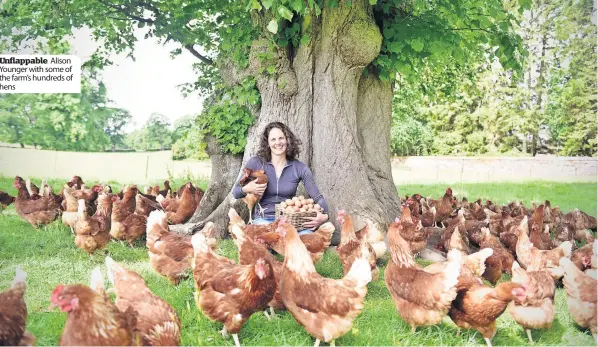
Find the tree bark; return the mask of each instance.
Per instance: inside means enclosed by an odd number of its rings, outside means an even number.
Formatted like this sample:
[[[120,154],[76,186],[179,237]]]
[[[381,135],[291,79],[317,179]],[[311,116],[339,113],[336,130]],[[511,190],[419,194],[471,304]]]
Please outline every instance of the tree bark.
[[[222,152],[215,138],[211,136],[206,136],[205,140],[207,144],[206,151],[210,158],[212,163],[212,172],[209,186],[204,195],[197,209],[194,214],[186,224],[170,226],[170,230],[187,234],[192,234],[202,228],[208,222],[213,221],[217,227],[216,233],[222,238],[226,236],[226,226],[229,222],[221,220],[227,215],[228,207],[235,203],[231,193],[232,187],[236,179],[241,167],[242,157],[239,155],[226,154]],[[237,210],[240,210],[239,206],[235,206]]]
[[[268,122],[280,121],[288,125],[303,144],[299,158],[311,168],[316,182],[329,206],[329,220],[339,229],[335,219],[338,209],[344,209],[356,219],[357,228],[362,226],[367,218],[377,223],[382,231],[399,214],[400,204],[396,188],[392,179],[390,160],[390,141],[392,84],[382,82],[370,71],[364,74],[364,70],[379,53],[382,40],[380,30],[374,21],[372,10],[367,1],[354,1],[349,8],[342,1],[337,9],[325,8],[320,17],[312,20],[310,42],[291,52],[278,50],[275,61],[271,60],[266,64],[275,64],[278,70],[272,75],[257,75],[257,85],[261,95],[261,109],[248,133],[247,145],[242,159],[233,160],[228,156],[212,156],[212,180],[198,210],[192,218],[190,226],[172,227],[171,230],[193,232],[209,220],[220,223],[217,227],[220,236],[226,235],[228,209],[236,204],[229,192],[243,165],[256,152],[261,133]],[[249,69],[255,73],[263,62],[255,57],[269,48],[268,41],[256,40],[252,46]],[[236,201],[237,211],[246,213],[246,208],[238,207],[245,204]],[[332,243],[338,242],[338,232]]]

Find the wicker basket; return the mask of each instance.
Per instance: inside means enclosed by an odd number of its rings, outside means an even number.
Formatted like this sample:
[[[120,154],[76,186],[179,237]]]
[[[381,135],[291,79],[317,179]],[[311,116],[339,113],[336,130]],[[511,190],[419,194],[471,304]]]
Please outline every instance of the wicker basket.
[[[290,212],[280,207],[280,203],[275,206],[275,219],[278,220],[284,216],[288,222],[292,224],[297,230],[302,230],[304,222],[309,222],[311,217],[316,217],[318,213],[314,211],[304,212]]]

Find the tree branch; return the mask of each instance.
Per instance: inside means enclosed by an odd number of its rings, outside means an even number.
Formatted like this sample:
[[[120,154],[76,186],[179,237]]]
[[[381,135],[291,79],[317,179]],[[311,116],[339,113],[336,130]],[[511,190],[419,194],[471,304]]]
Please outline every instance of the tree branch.
[[[107,15],[106,18],[108,18],[121,21],[128,21],[131,19],[129,18],[124,18],[111,16]]]
[[[447,30],[456,31],[464,30],[479,31],[483,31],[490,34],[494,34],[494,33],[486,29],[482,28],[472,28],[466,27],[464,28],[450,28]]]
[[[115,10],[129,18],[136,20],[140,22],[148,23],[152,24],[155,22],[153,19],[143,18],[136,15],[130,13],[127,9],[109,2],[105,0],[98,0],[99,2],[108,7]],[[209,65],[213,65],[213,61],[209,58],[204,56],[197,51],[192,44],[188,44],[183,46],[192,54],[199,59],[204,63]],[[157,17],[161,15],[158,8],[152,4],[144,1],[136,1],[134,5],[141,6],[155,13],[153,14]],[[109,17],[118,20],[123,20],[120,18]],[[171,38],[168,36],[167,40]]]
[[[209,65],[213,65],[213,61],[211,59],[204,56],[199,53],[193,46],[193,44],[188,44],[183,46],[186,49],[192,54],[199,59],[204,63]]]
[[[140,5],[152,11],[157,15],[160,13],[159,9],[152,4],[144,1],[137,1],[136,4],[139,5]]]
[[[136,15],[134,15],[127,11],[126,9],[111,3],[101,0],[97,0],[102,4],[119,12],[130,18],[138,21],[141,22],[153,24],[154,20],[146,18],[141,17]]]

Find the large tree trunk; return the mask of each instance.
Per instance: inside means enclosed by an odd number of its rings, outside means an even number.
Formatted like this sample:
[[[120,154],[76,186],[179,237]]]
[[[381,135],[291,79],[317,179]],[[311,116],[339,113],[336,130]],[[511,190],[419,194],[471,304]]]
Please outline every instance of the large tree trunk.
[[[379,53],[382,38],[367,1],[354,1],[350,9],[340,2],[338,8],[323,10],[321,17],[311,23],[311,41],[294,51],[279,50],[275,62],[278,71],[273,75],[259,75],[257,84],[262,98],[261,110],[248,134],[248,143],[242,159],[243,164],[256,153],[261,133],[267,123],[277,120],[287,124],[303,144],[299,159],[310,166],[318,186],[329,206],[330,220],[336,224],[336,210],[344,209],[355,217],[359,228],[367,218],[378,224],[381,230],[399,214],[400,204],[391,173],[390,156],[390,140],[392,85],[382,82],[372,73],[364,74],[364,70]],[[230,156],[211,157],[213,166],[212,182],[189,226],[172,228],[178,231],[192,232],[209,220],[216,221],[220,236],[225,236],[228,220],[227,213],[232,201],[230,191],[240,171],[241,161],[231,163]],[[250,59],[250,70],[257,71],[261,62],[255,57],[270,46],[265,39],[254,42]],[[212,188],[219,199],[207,200]]]

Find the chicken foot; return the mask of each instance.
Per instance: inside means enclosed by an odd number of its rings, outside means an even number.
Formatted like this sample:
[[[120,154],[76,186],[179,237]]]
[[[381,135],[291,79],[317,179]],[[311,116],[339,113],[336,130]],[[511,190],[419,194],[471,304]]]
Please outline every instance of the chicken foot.
[[[223,338],[226,338],[228,336],[228,332],[226,326],[224,326],[222,330],[220,332]]]
[[[319,339],[316,339],[314,346],[315,347],[319,347],[320,341]],[[331,340],[333,341],[330,341],[329,346],[334,347],[335,345],[335,340]]]
[[[488,338],[484,338],[486,342],[488,347],[492,347],[491,340]]]
[[[531,331],[530,329],[526,329],[526,332],[530,343],[533,343],[532,334],[531,336]]]
[[[276,314],[273,307],[271,305],[269,314],[267,309],[263,311],[265,317],[269,320],[276,318],[277,318]]]
[[[241,347],[240,344],[238,337],[238,335],[236,334],[232,334],[236,347]]]
[[[258,201],[257,206],[258,204],[258,215],[264,217],[265,215],[265,210]]]

